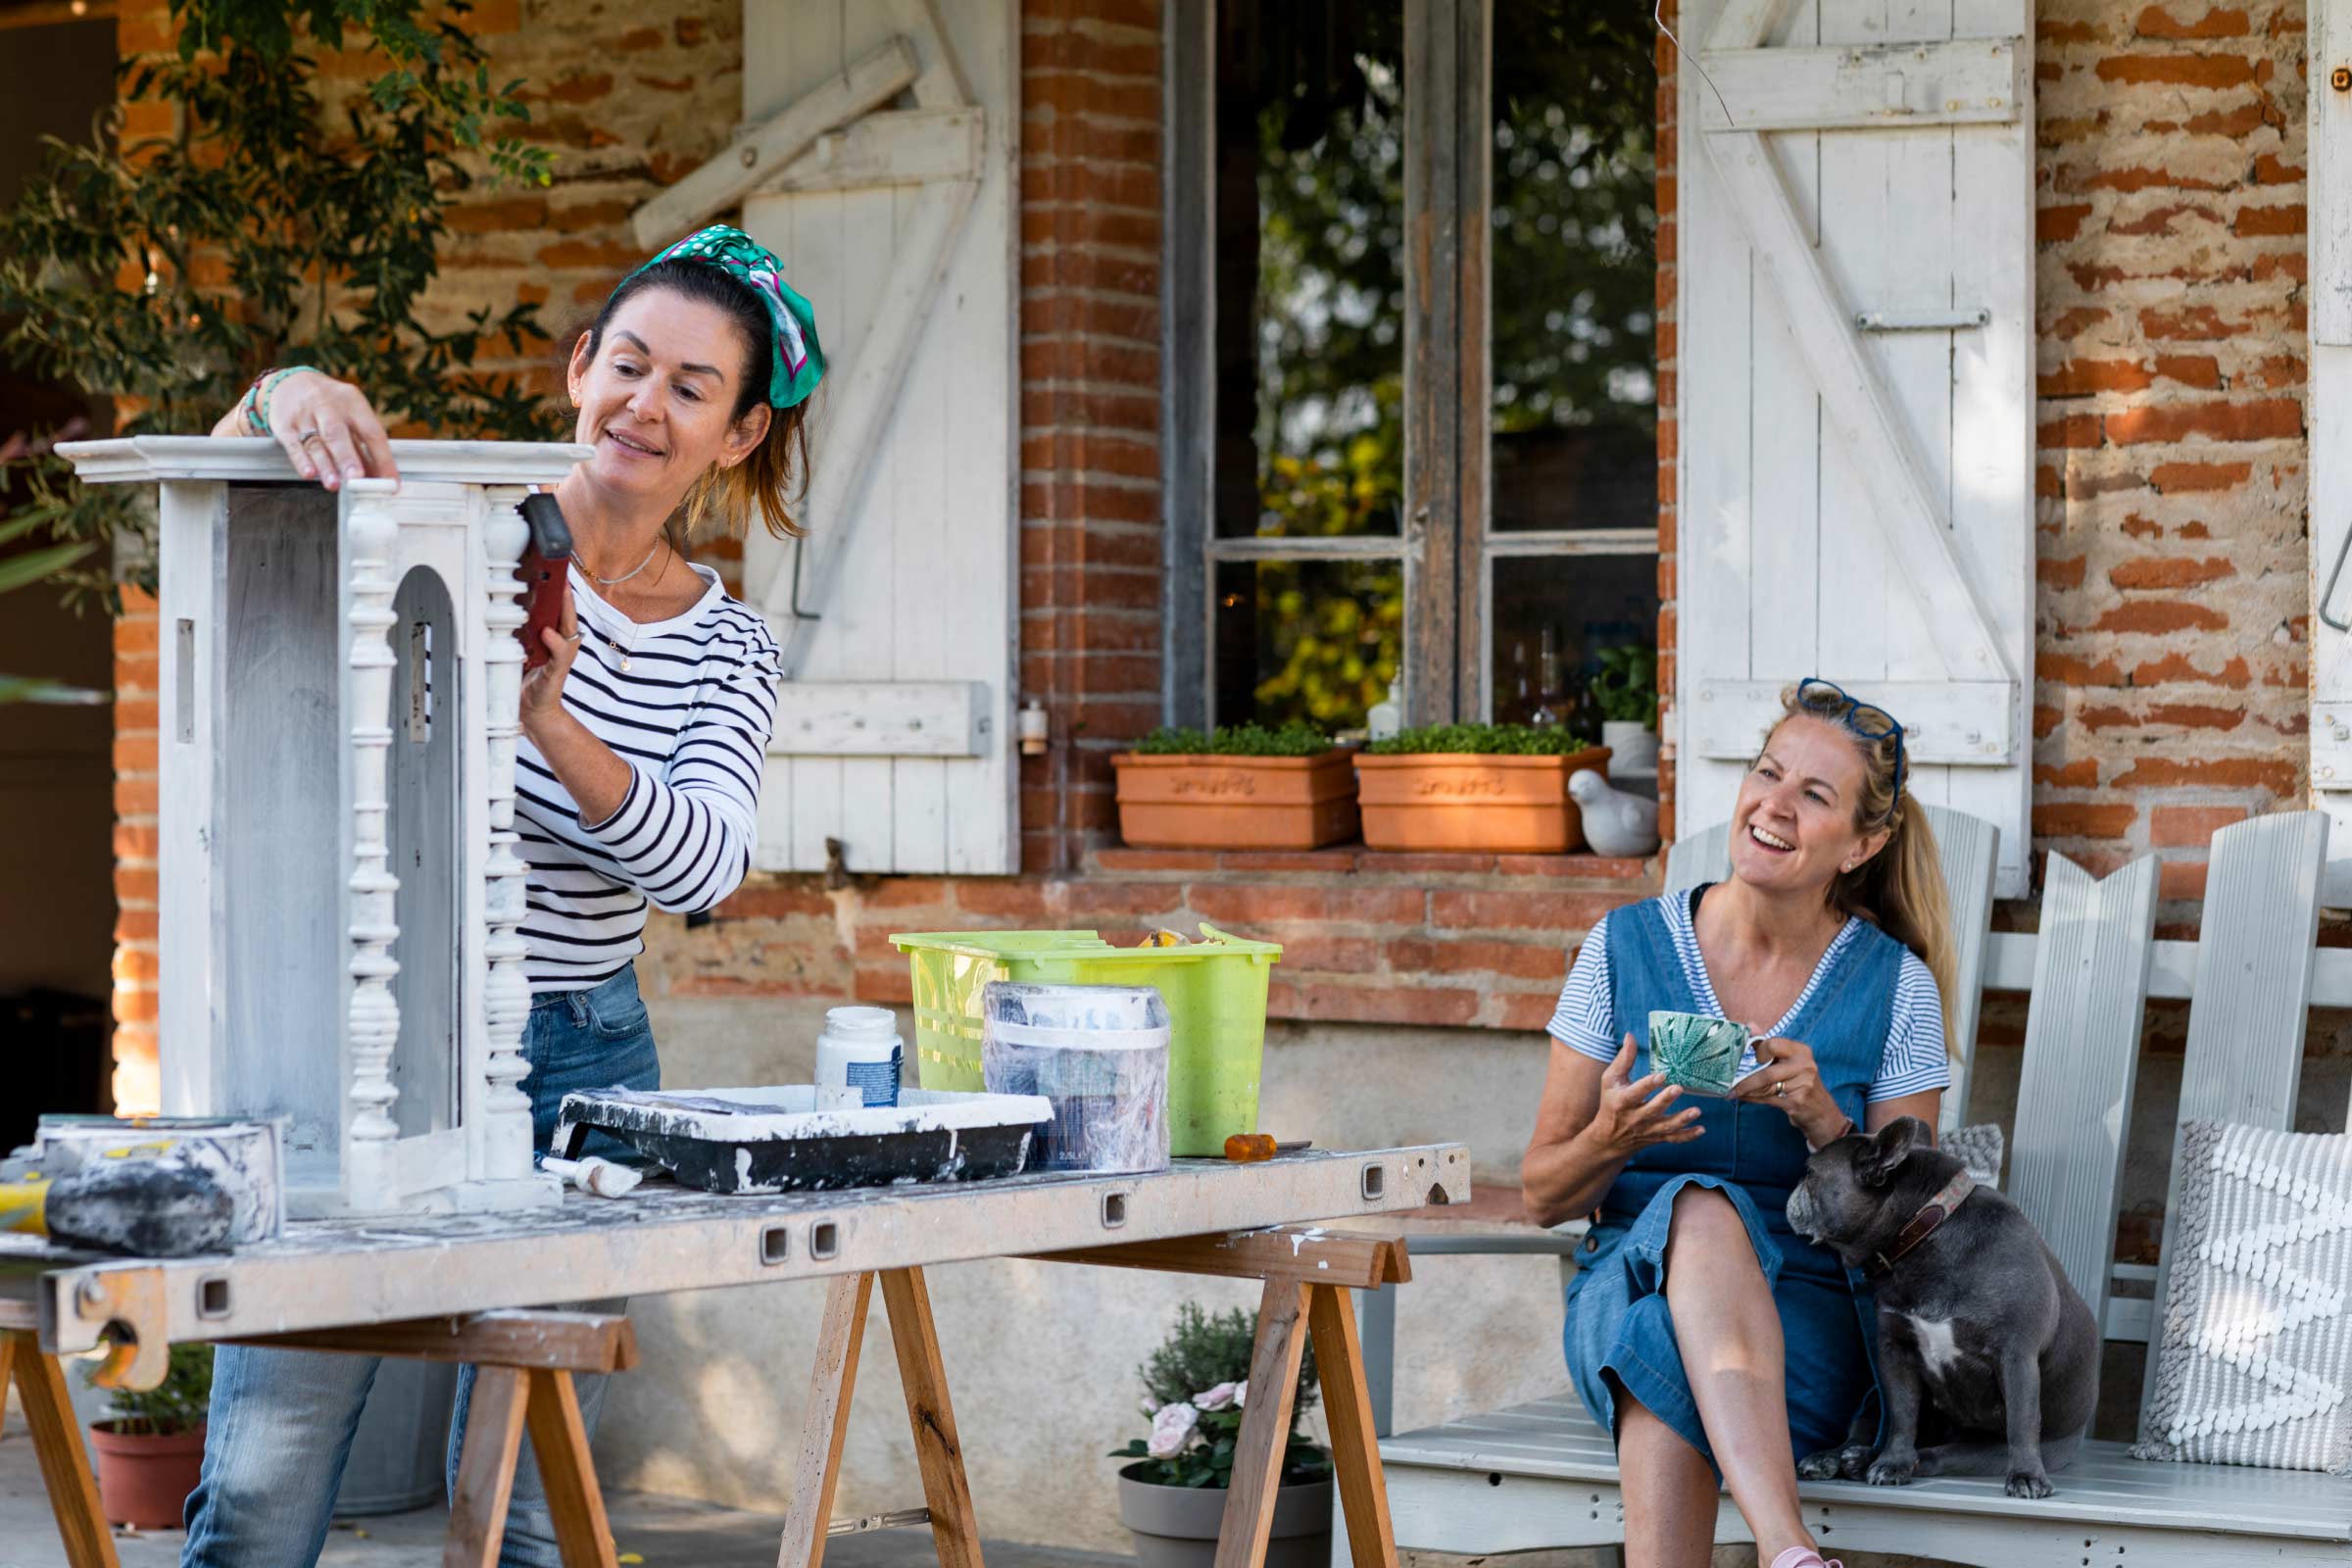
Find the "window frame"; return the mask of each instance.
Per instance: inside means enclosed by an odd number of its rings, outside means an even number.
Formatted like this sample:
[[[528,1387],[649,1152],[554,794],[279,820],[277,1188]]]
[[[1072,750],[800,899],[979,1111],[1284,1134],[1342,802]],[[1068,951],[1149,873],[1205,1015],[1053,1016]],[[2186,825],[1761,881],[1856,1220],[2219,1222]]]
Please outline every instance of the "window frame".
[[[1235,561],[1400,561],[1404,577],[1403,723],[1414,725],[1482,719],[1492,715],[1494,625],[1489,608],[1496,564],[1535,557],[1658,556],[1659,527],[1496,532],[1492,524],[1492,57],[1494,0],[1402,0],[1405,36],[1404,488],[1400,533],[1311,539],[1217,536],[1214,524],[1215,378],[1200,371],[1215,341],[1214,234],[1215,0],[1167,0],[1165,47],[1162,311],[1163,647],[1161,707],[1166,723],[1202,727],[1225,719],[1213,711],[1216,567]],[[1436,286],[1422,287],[1421,256]]]

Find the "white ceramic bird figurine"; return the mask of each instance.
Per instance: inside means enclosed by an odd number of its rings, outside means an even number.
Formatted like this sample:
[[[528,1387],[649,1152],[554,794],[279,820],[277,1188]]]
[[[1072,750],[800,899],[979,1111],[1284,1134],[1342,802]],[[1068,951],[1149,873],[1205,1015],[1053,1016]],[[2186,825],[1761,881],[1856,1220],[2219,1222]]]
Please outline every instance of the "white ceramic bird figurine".
[[[1612,857],[1645,856],[1658,848],[1657,801],[1612,788],[1601,773],[1591,769],[1577,769],[1568,780],[1568,793],[1579,804],[1587,846],[1596,855]]]

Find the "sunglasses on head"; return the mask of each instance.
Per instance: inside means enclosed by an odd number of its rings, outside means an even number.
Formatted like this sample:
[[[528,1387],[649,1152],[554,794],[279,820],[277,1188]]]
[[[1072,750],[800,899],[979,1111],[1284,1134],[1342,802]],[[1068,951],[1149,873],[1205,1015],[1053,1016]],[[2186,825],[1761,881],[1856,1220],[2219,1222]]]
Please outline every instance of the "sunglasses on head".
[[[1816,717],[1834,718],[1864,739],[1875,741],[1893,735],[1895,743],[1894,802],[1899,806],[1904,783],[1906,763],[1902,726],[1883,709],[1857,700],[1833,683],[1810,676],[1799,683],[1795,692],[1800,710]]]

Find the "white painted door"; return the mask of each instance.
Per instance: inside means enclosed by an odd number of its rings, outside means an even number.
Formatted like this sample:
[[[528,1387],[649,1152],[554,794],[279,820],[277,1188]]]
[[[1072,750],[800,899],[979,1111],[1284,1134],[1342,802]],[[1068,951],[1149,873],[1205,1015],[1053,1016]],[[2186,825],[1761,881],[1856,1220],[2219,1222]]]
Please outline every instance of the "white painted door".
[[[2310,0],[2309,111],[2309,245],[2311,371],[2309,533],[2313,579],[2311,768],[2314,802],[2332,818],[2323,901],[2332,906],[2352,906],[2352,572],[2342,572],[2343,556],[2352,544],[2352,77],[2338,88],[2334,73],[2352,70],[2352,0]]]
[[[1010,748],[1017,599],[1015,150],[1018,18],[1012,0],[745,0],[745,122],[782,125],[869,82],[907,84],[839,123],[743,203],[742,225],[782,257],[789,279],[815,304],[829,366],[811,419],[813,481],[799,517],[810,534],[797,547],[753,534],[745,561],[746,597],[765,611],[786,652],[786,679],[762,796],[757,863],[761,869],[821,870],[835,839],[851,871],[1004,873],[1017,869],[1016,770]]]
[[[2033,603],[2033,146],[2031,0],[1686,0],[1681,36],[1694,55],[1680,73],[1680,450],[1678,810],[1687,829],[1722,819],[1788,683],[1815,674],[1884,706],[1905,724],[1915,796],[1994,821],[2001,833],[1996,891],[2020,896],[2028,878]]]

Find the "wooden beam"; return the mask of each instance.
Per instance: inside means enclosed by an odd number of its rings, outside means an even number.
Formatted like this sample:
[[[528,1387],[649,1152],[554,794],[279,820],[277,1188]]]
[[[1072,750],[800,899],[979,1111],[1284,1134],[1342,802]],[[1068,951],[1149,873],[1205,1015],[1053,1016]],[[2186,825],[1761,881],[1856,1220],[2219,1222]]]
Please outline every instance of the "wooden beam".
[[[779,1545],[778,1568],[820,1568],[826,1543],[874,1274],[862,1272],[835,1277],[829,1284],[809,1396],[804,1407],[801,1439],[787,1519]]]
[[[763,606],[783,641],[782,675],[787,682],[797,678],[829,598],[855,537],[851,527],[866,488],[922,329],[977,192],[977,182],[954,181],[922,187],[901,233],[892,268],[866,336],[825,413],[828,429],[826,461],[811,483],[802,519],[823,542],[796,584],[795,572],[780,565],[764,588]],[[792,550],[805,557],[811,551],[811,537],[796,539]]]
[[[1887,532],[1891,555],[1913,590],[1921,619],[1936,629],[1936,646],[1952,680],[2017,681],[1986,606],[1960,560],[1951,535],[1949,510],[1929,478],[1930,471],[1900,407],[1855,330],[1853,313],[1809,237],[1784,174],[1761,133],[1716,133],[1701,138],[1747,230],[1753,256],[1775,284],[1794,342],[1818,385],[1828,433],[1842,449]]]
[[[1850,689],[1865,691],[1903,722],[1907,764],[2003,765],[2015,760],[2020,742],[2013,733],[2014,688],[2006,681],[1902,682],[1872,679],[1856,682]],[[1764,738],[1783,715],[1779,695],[1793,679],[1783,681],[1701,680],[1693,683],[1685,699],[1689,744],[1703,758],[1750,761]],[[1824,679],[1839,681],[1838,670],[1821,670]]]
[[[583,1373],[611,1373],[632,1369],[639,1363],[633,1325],[625,1315],[538,1310],[500,1310],[467,1315],[440,1317],[223,1341],[270,1348],[300,1349],[395,1356],[433,1361],[563,1370]]]
[[[499,1558],[525,1419],[529,1373],[512,1367],[484,1366],[478,1370],[468,1402],[466,1432],[451,1504],[451,1518],[443,1555],[443,1568],[495,1568]]]
[[[2026,99],[2024,74],[2031,54],[2018,39],[1966,38],[1939,42],[1860,47],[1782,48],[1708,51],[1698,61],[1712,89],[1699,92],[1702,127],[1708,131],[1828,130],[2015,122]]]
[[[711,217],[738,204],[759,185],[765,174],[798,159],[825,132],[890,100],[916,80],[921,69],[909,41],[896,34],[839,74],[809,91],[773,118],[737,136],[723,151],[634,212],[631,222],[639,246],[649,249],[685,233]]]
[[[754,195],[785,194],[920,184],[945,179],[981,179],[986,115],[978,108],[963,108],[867,113],[836,131],[821,134],[808,150],[757,187]]]
[[[1404,1236],[1321,1231],[1317,1227],[1288,1226],[1271,1230],[1159,1240],[1036,1255],[1040,1260],[1226,1277],[1316,1283],[1366,1289],[1408,1282],[1411,1274]]]
[[[884,1271],[880,1277],[940,1568],[983,1568],[979,1531],[925,1282],[920,1268]]]
[[[1396,1568],[1396,1550],[1377,1444],[1376,1429],[1354,1313],[1346,1289],[1328,1284],[1309,1288],[1309,1325],[1331,1439],[1332,1459],[1354,1568]]]
[[[0,1339],[0,1403],[4,1403],[9,1372],[12,1368],[33,1446],[70,1568],[120,1568],[111,1533],[104,1516],[61,1365],[55,1356],[42,1353],[33,1335],[12,1330]]]
[[[1298,1373],[1307,1335],[1301,1322],[1309,1287],[1288,1279],[1270,1279],[1264,1287],[1247,1384],[1249,1393],[1237,1444],[1213,1568],[1263,1568],[1293,1416]]]
[[[789,681],[781,685],[767,753],[771,756],[841,756],[966,758],[983,756],[988,746],[989,688],[984,682],[921,682]]]

